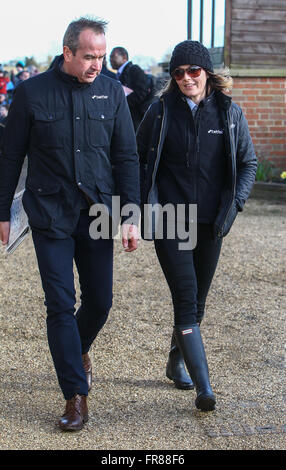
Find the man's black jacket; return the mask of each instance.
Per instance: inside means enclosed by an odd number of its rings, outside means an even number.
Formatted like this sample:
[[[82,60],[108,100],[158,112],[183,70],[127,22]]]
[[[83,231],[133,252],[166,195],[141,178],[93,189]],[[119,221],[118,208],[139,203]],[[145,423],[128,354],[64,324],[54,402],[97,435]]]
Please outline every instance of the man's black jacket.
[[[24,82],[17,89],[9,113],[4,134],[3,147],[0,159],[0,221],[10,220],[10,207],[25,156],[28,155],[28,171],[23,202],[32,228],[56,238],[62,238],[73,232],[78,220],[81,204],[80,190],[84,192],[92,201],[105,203],[111,213],[112,195],[119,194],[121,206],[130,203],[139,204],[139,171],[135,137],[129,110],[121,85],[116,81],[100,74],[92,84],[81,84],[76,78],[66,74],[59,69],[60,57],[54,68]]]

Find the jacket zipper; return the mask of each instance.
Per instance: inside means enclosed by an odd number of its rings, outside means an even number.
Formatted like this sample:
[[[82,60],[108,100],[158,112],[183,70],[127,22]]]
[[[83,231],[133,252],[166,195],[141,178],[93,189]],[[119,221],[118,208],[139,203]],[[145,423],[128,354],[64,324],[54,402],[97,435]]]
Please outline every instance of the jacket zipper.
[[[157,149],[157,153],[156,157],[152,174],[152,182],[150,190],[148,194],[147,201],[148,202],[149,202],[150,194],[153,189],[155,182],[155,177],[158,165],[158,162],[160,159],[159,151],[161,143],[163,128],[164,128],[165,116],[165,109],[164,100],[162,100],[162,108],[163,106],[162,112],[163,116],[161,126],[159,140]]]
[[[196,138],[196,151],[195,170],[195,189],[194,193],[195,197],[195,202],[198,203],[198,185],[199,171],[198,171],[200,147],[200,139],[199,135],[200,125],[201,114],[201,110],[199,107],[196,112],[199,113],[196,121],[194,117],[194,119]]]

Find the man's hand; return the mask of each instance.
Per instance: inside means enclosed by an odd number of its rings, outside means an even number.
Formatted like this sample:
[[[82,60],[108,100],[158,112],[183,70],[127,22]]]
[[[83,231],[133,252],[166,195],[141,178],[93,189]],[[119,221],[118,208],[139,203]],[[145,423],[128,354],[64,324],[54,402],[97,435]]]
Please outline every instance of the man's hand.
[[[138,242],[139,236],[138,228],[136,225],[126,224],[122,223],[122,244],[125,249],[126,252],[130,252],[136,250],[138,246]]]
[[[5,222],[0,222],[0,240],[1,240],[3,245],[5,245],[8,243],[10,230],[10,222],[8,221],[3,221]]]

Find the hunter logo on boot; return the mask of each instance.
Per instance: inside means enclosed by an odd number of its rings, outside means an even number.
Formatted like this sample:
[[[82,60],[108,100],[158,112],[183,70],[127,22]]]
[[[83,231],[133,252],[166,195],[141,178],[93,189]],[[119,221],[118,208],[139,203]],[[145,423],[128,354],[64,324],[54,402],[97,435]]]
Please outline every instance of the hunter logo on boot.
[[[183,330],[182,333],[184,335],[192,333],[192,328],[188,328],[190,329]]]

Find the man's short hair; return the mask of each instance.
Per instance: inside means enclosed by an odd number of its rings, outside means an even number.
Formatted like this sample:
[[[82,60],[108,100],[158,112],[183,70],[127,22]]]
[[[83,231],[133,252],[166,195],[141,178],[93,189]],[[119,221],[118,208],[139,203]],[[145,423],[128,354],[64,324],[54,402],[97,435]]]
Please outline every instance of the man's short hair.
[[[79,36],[82,31],[86,29],[90,29],[94,31],[95,34],[105,34],[105,30],[107,25],[106,21],[98,19],[94,19],[82,17],[80,19],[72,21],[69,25],[64,35],[63,42],[63,46],[67,46],[72,51],[73,55],[75,55],[79,46]]]
[[[115,52],[122,56],[127,58],[128,61],[128,54],[127,50],[123,47],[118,46],[113,49],[113,52]]]

